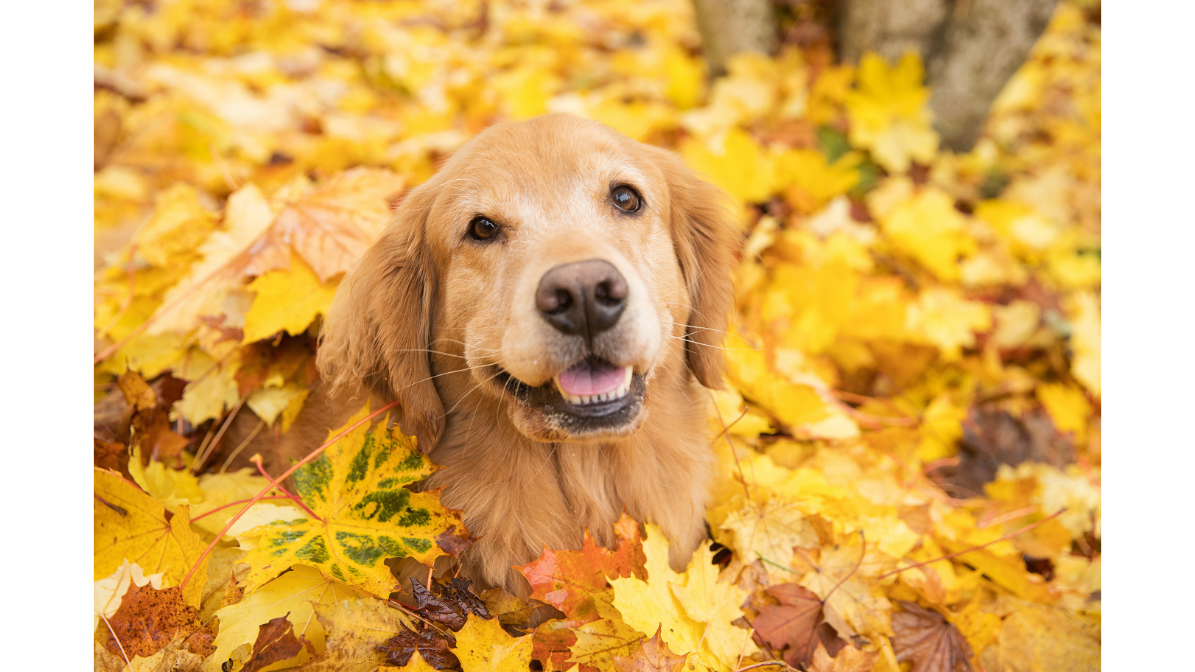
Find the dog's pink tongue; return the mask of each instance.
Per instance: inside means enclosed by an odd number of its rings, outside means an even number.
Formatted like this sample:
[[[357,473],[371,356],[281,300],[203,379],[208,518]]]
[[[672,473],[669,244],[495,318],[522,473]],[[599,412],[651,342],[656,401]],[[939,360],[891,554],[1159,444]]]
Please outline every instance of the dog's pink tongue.
[[[588,395],[603,394],[617,389],[625,379],[627,367],[616,367],[604,362],[595,362],[583,361],[560,374],[558,378],[559,385],[569,394],[581,396]]]

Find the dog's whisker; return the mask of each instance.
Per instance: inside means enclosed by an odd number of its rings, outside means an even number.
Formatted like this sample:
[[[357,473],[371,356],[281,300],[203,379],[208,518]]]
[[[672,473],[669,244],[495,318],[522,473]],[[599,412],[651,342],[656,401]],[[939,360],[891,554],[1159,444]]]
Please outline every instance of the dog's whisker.
[[[501,370],[484,381],[475,383],[470,391],[450,409],[446,413],[446,415],[453,413],[458,406],[467,398],[476,392],[482,390],[485,385],[502,374]]]
[[[673,336],[669,335],[668,338],[679,340],[695,345],[721,350],[732,351],[748,351],[759,350],[756,348],[730,348],[720,345],[714,345],[697,342],[683,337]]]
[[[425,348],[407,348],[405,349],[395,349],[390,351],[395,352],[426,352],[430,354],[436,354],[449,357],[454,357],[460,359],[467,359],[466,356]]]
[[[486,365],[470,366],[430,376],[421,380],[413,382],[398,389],[394,390],[397,393],[405,390],[411,387],[440,377],[457,373],[467,372],[476,369],[480,369],[488,367],[490,365]]]

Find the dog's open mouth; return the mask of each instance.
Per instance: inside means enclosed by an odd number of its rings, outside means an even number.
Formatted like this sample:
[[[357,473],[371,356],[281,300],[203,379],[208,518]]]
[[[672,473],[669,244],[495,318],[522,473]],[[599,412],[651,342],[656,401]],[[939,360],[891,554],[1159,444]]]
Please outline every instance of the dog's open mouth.
[[[573,405],[589,405],[618,400],[630,393],[633,375],[632,366],[618,367],[598,359],[585,359],[552,379],[563,400]]]
[[[540,408],[545,416],[555,418],[557,423],[570,432],[584,434],[605,429],[613,429],[634,419],[640,411],[646,387],[643,375],[634,372],[632,366],[617,366],[599,358],[589,357],[560,373],[544,385],[533,387],[514,378],[503,369],[497,378],[504,390],[524,405]]]

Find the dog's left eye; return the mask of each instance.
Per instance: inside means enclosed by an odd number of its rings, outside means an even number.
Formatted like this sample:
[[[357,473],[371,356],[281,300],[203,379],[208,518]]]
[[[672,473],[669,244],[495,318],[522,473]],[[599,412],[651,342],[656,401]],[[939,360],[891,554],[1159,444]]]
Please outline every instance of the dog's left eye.
[[[641,205],[641,196],[632,188],[626,185],[622,185],[614,188],[611,192],[611,197],[616,207],[624,212],[634,212],[640,209]]]
[[[492,239],[499,231],[499,226],[494,222],[488,218],[481,216],[477,216],[471,221],[469,227],[469,234],[473,239],[483,241]]]

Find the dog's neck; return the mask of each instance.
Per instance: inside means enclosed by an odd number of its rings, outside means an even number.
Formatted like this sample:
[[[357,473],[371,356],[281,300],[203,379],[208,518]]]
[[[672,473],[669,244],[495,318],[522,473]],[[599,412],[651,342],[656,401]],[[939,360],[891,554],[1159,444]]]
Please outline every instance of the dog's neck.
[[[495,586],[509,583],[509,566],[489,565],[490,556],[528,562],[539,556],[545,546],[556,549],[579,548],[586,528],[602,546],[614,544],[613,525],[624,510],[636,520],[658,524],[670,540],[673,559],[687,558],[695,543],[704,536],[703,515],[707,488],[692,485],[707,482],[712,459],[706,427],[708,392],[683,372],[680,376],[662,376],[650,390],[653,409],[637,432],[622,439],[584,443],[549,443],[534,441],[519,433],[499,404],[487,399],[461,405],[448,415],[444,436],[429,457],[444,468],[429,478],[428,487],[442,487],[442,501],[448,506],[465,510],[465,522],[472,534],[481,538],[471,551],[484,567],[484,576],[473,577]]]

